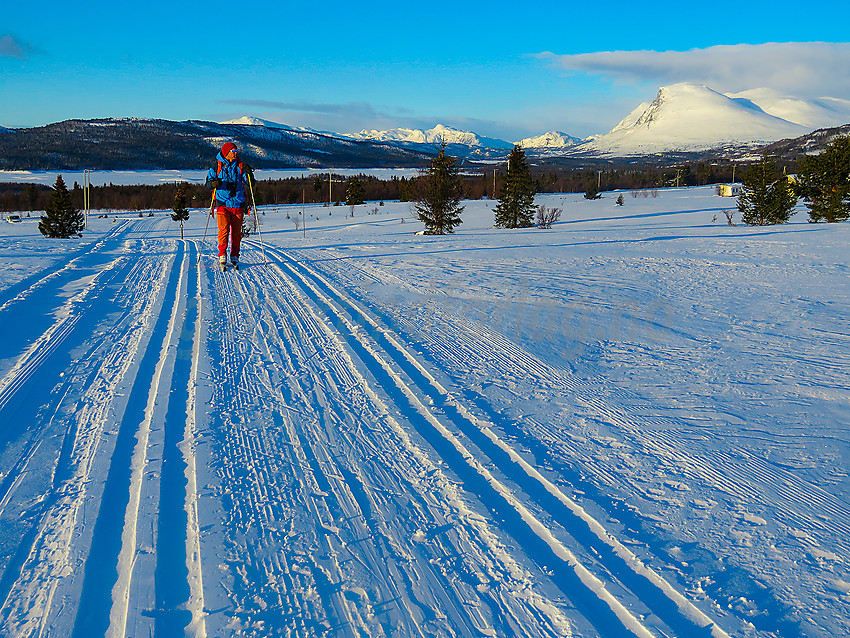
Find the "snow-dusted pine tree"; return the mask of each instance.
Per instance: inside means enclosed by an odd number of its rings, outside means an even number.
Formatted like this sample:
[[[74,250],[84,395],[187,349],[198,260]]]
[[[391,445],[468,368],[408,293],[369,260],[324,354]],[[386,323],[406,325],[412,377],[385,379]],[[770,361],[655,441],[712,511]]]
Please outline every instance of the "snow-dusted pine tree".
[[[68,238],[74,236],[80,237],[85,225],[85,220],[82,212],[74,208],[67,188],[61,175],[59,175],[54,185],[51,198],[39,223],[39,230],[44,236],[52,238]]]
[[[787,175],[780,173],[774,161],[768,155],[763,155],[761,160],[748,168],[742,180],[742,187],[738,200],[738,208],[742,215],[742,220],[745,224],[762,226],[785,223],[789,220],[797,201],[797,197],[792,191]]]
[[[535,186],[530,175],[530,168],[524,152],[520,146],[515,145],[509,156],[508,167],[505,184],[498,199],[498,203],[494,210],[495,216],[495,226],[502,228],[526,228],[533,225],[535,209],[534,202]]]
[[[811,222],[837,222],[850,220],[850,136],[838,139],[819,155],[801,157],[795,191],[806,200]]]
[[[460,214],[465,207],[458,205],[463,196],[463,183],[455,158],[445,155],[445,142],[443,142],[437,157],[433,159],[431,165],[417,180],[416,190],[417,194],[414,206],[419,218],[425,225],[425,234],[443,235],[454,232],[454,227],[462,223]]]
[[[172,219],[180,223],[181,239],[184,237],[184,221],[189,220],[189,212],[186,206],[186,197],[184,184],[179,184],[175,197],[175,201],[173,210]]]
[[[345,204],[349,206],[353,206],[365,203],[365,189],[361,180],[357,176],[352,176],[347,179],[346,190]]]

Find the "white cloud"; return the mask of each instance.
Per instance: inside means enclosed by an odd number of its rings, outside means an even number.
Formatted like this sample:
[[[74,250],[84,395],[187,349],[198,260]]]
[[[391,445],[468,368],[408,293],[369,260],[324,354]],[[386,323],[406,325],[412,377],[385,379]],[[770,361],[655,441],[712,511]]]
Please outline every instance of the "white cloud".
[[[33,51],[33,47],[28,44],[17,39],[10,34],[0,35],[0,58],[5,57],[24,59],[28,57]]]
[[[449,115],[420,115],[405,107],[378,107],[366,102],[355,102],[340,104],[328,103],[288,102],[258,99],[224,99],[218,103],[245,107],[249,115],[293,126],[302,126],[341,133],[356,133],[364,129],[386,130],[401,127],[419,129],[429,129],[440,124],[464,130],[470,130],[482,135],[503,138],[510,141],[529,136],[527,128],[487,119]],[[214,119],[233,119],[247,113],[217,113]]]
[[[654,82],[661,85],[684,81],[703,83],[718,91],[729,92],[765,87],[802,97],[828,96],[850,98],[850,43],[804,42],[781,43],[722,45],[686,51],[614,51],[567,55],[558,55],[550,52],[542,53],[539,57],[552,60],[556,66],[566,70],[598,75],[625,82]]]

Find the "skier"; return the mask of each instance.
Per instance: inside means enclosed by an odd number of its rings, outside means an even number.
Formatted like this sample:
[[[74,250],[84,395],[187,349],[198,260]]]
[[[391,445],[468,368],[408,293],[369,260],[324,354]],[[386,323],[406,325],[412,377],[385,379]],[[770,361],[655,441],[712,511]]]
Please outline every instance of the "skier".
[[[241,229],[244,215],[249,213],[246,195],[247,179],[253,179],[250,167],[238,160],[236,144],[227,141],[216,158],[217,164],[209,170],[206,181],[208,187],[215,189],[216,215],[218,231],[219,260],[222,270],[226,269],[226,257],[229,235],[231,240],[230,256],[233,267],[237,269],[242,234]]]

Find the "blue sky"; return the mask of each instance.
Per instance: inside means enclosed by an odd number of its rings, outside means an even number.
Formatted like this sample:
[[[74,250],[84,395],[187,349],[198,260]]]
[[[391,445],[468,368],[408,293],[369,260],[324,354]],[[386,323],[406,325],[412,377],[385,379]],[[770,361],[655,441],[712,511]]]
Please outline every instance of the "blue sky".
[[[0,126],[12,127],[38,126],[70,118],[125,117],[221,120],[250,115],[284,123],[346,133],[368,128],[430,128],[439,122],[514,141],[553,129],[579,136],[605,132],[641,102],[652,100],[659,86],[677,81],[697,81],[724,92],[769,86],[794,95],[850,98],[850,47],[847,43],[848,8],[820,0],[806,2],[740,3],[716,12],[711,3],[569,2],[504,3],[492,2],[320,2],[180,3],[151,0],[145,3],[88,2],[77,5],[55,2],[16,3],[3,9],[0,27]]]

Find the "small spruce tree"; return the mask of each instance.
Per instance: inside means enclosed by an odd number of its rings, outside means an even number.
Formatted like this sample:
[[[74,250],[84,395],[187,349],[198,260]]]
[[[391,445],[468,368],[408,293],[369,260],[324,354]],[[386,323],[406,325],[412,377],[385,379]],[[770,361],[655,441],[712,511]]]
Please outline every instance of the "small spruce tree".
[[[67,238],[75,236],[79,237],[85,226],[84,216],[82,212],[74,208],[69,192],[61,175],[59,175],[54,185],[50,201],[45,209],[45,213],[41,218],[39,224],[39,230],[45,237],[56,238]]]
[[[349,206],[353,206],[365,203],[365,189],[361,180],[357,176],[352,176],[347,179],[345,204]]]
[[[459,205],[463,195],[463,183],[455,158],[445,155],[445,142],[443,142],[437,156],[433,159],[430,167],[416,180],[417,190],[414,206],[419,218],[425,225],[425,234],[440,235],[454,233],[454,227],[462,223],[460,214],[465,207]]]
[[[835,141],[820,154],[801,158],[799,171],[794,189],[797,194],[806,200],[809,211],[810,222],[814,223],[822,221],[831,222],[847,221],[850,217],[850,137],[843,137]]]
[[[507,173],[504,185],[495,208],[495,226],[502,228],[526,228],[533,226],[535,211],[534,202],[535,186],[530,174],[530,168],[524,152],[520,146],[515,145],[509,156]]]
[[[737,205],[745,224],[762,226],[786,223],[790,218],[797,200],[791,188],[787,175],[779,172],[774,161],[764,154],[759,162],[750,166],[742,179],[742,186]]]
[[[598,190],[597,181],[593,179],[587,181],[584,197],[585,199],[592,200],[601,199],[601,195]]]
[[[186,205],[186,197],[184,184],[179,184],[177,190],[175,197],[175,201],[173,209],[172,220],[180,223],[181,240],[184,238],[184,222],[189,219],[189,211]]]
[[[25,190],[25,195],[29,211],[35,211],[36,209],[39,197],[38,190],[34,184],[28,184]]]
[[[245,213],[243,217],[241,225],[241,233],[242,239],[246,239],[254,233],[257,232],[260,221],[256,214],[252,213],[251,214]]]

